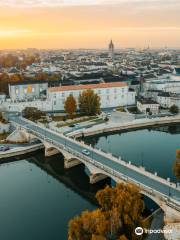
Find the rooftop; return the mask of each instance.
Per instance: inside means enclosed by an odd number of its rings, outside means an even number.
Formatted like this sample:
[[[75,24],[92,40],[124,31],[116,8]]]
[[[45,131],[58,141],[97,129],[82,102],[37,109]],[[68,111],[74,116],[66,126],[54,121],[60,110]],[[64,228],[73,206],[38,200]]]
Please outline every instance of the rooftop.
[[[57,87],[53,87],[48,89],[50,93],[51,92],[68,91],[75,90],[84,90],[89,89],[106,88],[119,87],[123,87],[127,86],[127,83],[123,82],[113,82],[109,83],[103,83],[95,84],[79,85],[62,86]]]

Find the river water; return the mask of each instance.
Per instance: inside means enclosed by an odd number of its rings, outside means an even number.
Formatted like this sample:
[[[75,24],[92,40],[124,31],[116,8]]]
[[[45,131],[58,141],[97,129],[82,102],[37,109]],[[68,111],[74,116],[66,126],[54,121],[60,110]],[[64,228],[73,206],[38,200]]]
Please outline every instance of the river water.
[[[67,240],[68,221],[76,215],[79,215],[82,211],[87,209],[91,210],[96,208],[97,204],[94,197],[97,190],[102,188],[107,184],[111,184],[109,179],[92,186],[88,182],[88,177],[83,165],[78,166],[68,170],[64,170],[62,155],[57,155],[48,159],[44,159],[44,153],[39,153],[31,157],[27,157],[22,160],[0,165],[0,240]],[[153,172],[157,171],[160,176],[165,177],[169,177],[174,181],[178,181],[173,174],[172,165],[175,158],[175,150],[180,147],[180,132],[178,127],[152,128],[148,130],[141,130],[125,133],[110,134],[107,136],[99,136],[85,139],[87,142],[93,144],[97,147],[111,152],[116,155],[120,155],[125,159],[137,165],[143,164],[147,169]],[[149,208],[154,208],[151,202],[146,201]]]
[[[152,172],[152,173],[157,172],[158,175],[164,178],[170,178],[170,181],[174,182],[178,182],[178,180],[174,174],[173,169],[173,165],[176,159],[176,150],[180,148],[180,125],[171,125],[173,126],[152,127],[148,129],[143,129],[134,131],[126,132],[112,133],[102,136],[98,136],[88,137],[84,139],[86,143],[92,144],[94,147],[99,148],[107,152],[110,152],[117,157],[121,156],[123,160],[127,161],[127,162],[131,161],[133,165],[140,166],[144,166],[146,170]]]
[[[94,192],[97,190],[88,185],[88,179],[83,170],[83,165],[68,171],[64,171],[62,165],[58,162],[62,160],[60,156],[56,157],[56,159],[48,159],[52,160],[51,164],[44,164],[43,156],[38,154],[32,158],[28,158],[25,160],[0,165],[0,240],[63,240],[67,239],[67,235],[68,221],[83,210],[87,209],[91,210],[95,208],[96,204],[94,200]]]

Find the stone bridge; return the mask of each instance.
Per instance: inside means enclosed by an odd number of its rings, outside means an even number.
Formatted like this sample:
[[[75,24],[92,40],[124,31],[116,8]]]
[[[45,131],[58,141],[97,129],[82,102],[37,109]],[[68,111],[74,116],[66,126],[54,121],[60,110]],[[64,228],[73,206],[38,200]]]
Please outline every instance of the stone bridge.
[[[121,158],[117,158],[108,153],[108,154],[85,144],[48,129],[41,127],[34,123],[23,118],[15,117],[11,122],[18,128],[9,138],[18,140],[22,139],[28,141],[33,138],[37,138],[45,145],[45,155],[50,156],[59,152],[64,156],[64,164],[65,168],[70,168],[82,163],[86,166],[90,173],[90,183],[95,183],[100,180],[109,177],[116,182],[121,182],[132,183],[138,186],[142,194],[148,197],[158,204],[163,210],[165,214],[165,222],[166,226],[170,224],[180,224],[180,186],[173,183],[147,171],[143,168],[134,166],[129,162],[129,163],[124,162]],[[86,149],[90,153],[87,155],[83,154],[82,150]]]

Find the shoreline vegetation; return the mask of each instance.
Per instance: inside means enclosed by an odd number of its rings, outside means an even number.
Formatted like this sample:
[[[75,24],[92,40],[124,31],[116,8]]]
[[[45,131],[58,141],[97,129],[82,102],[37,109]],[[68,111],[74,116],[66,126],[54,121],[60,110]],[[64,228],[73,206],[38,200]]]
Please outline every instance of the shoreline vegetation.
[[[143,215],[144,207],[145,207],[144,202],[140,193],[139,188],[134,185],[130,184],[120,183],[114,187],[106,186],[103,190],[99,190],[96,195],[99,206],[96,210],[90,211],[83,211],[80,215],[75,217],[69,221],[68,240],[129,240],[144,239],[144,235],[140,236],[137,236],[134,231],[136,227],[140,227],[147,228],[150,226],[150,220],[144,221]]]

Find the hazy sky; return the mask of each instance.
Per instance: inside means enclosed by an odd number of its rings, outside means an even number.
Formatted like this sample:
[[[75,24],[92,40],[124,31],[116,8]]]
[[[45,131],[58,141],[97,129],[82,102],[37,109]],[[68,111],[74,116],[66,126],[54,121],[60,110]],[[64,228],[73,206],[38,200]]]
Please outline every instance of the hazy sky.
[[[25,48],[29,47],[46,48],[105,48],[112,37],[116,48],[133,47],[145,47],[149,45],[151,47],[180,47],[180,0],[0,0],[0,49],[7,48]]]

